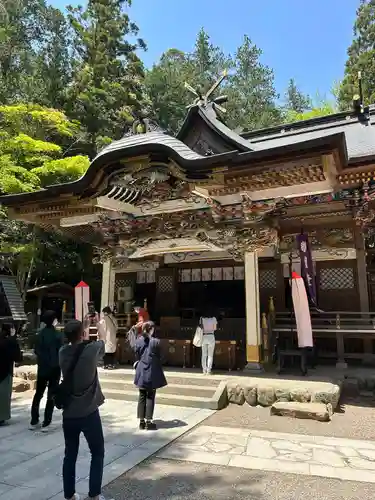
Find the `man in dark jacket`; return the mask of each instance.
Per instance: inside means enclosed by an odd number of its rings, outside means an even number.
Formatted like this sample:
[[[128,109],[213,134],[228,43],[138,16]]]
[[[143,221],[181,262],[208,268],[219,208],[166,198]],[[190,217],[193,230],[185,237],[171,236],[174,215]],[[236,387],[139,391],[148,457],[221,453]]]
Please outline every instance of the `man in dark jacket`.
[[[59,351],[63,344],[63,334],[55,329],[54,323],[56,319],[55,311],[47,311],[44,316],[44,322],[46,326],[37,334],[34,352],[37,356],[38,368],[36,386],[36,390],[32,404],[30,429],[33,430],[40,428],[39,417],[39,411],[40,403],[48,386],[47,399],[44,415],[44,419],[41,428],[42,431],[47,431],[50,424],[51,424],[54,406],[54,395],[59,383],[61,374],[59,364]]]

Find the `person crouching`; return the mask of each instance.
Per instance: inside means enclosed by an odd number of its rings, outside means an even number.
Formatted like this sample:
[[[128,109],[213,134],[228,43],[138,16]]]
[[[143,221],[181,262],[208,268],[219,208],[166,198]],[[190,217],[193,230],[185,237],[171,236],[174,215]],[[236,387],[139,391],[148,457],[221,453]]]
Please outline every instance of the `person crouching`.
[[[153,322],[149,321],[142,325],[142,335],[136,339],[132,346],[138,358],[136,365],[136,370],[134,384],[139,388],[139,396],[137,416],[140,421],[139,429],[156,430],[156,426],[153,420],[156,390],[167,385],[167,381],[164,374],[161,361],[160,348],[160,340],[154,337],[155,326]]]

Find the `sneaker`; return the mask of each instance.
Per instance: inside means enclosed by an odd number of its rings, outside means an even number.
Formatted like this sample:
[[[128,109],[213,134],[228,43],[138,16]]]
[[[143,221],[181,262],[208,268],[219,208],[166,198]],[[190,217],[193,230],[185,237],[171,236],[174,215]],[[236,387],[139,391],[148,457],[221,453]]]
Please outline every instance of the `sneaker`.
[[[157,428],[156,424],[153,422],[146,422],[146,430],[156,430]]]
[[[145,421],[140,421],[139,425],[139,429],[142,430],[144,430],[146,428],[146,424]]]
[[[41,424],[39,423],[35,424],[30,424],[29,426],[29,430],[34,431],[39,430],[41,428]]]
[[[113,498],[109,499],[108,498],[106,499],[103,495],[99,495],[99,500],[115,500]]]
[[[46,425],[43,423],[40,430],[42,431],[40,432],[46,433],[50,430],[51,430],[50,424]]]
[[[80,500],[80,495],[77,493],[75,493],[73,497],[73,500]]]

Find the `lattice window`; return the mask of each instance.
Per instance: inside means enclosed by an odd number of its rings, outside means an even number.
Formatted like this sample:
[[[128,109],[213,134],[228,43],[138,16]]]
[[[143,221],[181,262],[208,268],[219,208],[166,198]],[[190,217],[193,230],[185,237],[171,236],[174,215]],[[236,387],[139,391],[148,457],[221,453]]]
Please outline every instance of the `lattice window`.
[[[115,297],[117,297],[118,291],[119,288],[123,288],[132,287],[133,285],[133,279],[131,278],[127,278],[123,279],[115,278]]]
[[[259,273],[259,284],[260,288],[265,289],[276,289],[277,287],[277,271],[273,269],[269,269],[265,270],[261,270]]]
[[[174,288],[174,283],[173,276],[163,275],[158,277],[158,289],[160,293],[164,293],[173,292]]]
[[[329,268],[320,270],[320,290],[327,290],[350,289],[355,287],[354,277],[354,273],[352,268]]]

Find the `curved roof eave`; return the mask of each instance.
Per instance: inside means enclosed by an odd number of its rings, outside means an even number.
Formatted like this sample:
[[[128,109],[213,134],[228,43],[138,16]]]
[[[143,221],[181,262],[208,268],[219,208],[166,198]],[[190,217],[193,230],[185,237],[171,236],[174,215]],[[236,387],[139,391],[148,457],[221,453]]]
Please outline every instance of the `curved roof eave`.
[[[176,136],[180,141],[182,139],[189,128],[190,123],[194,116],[198,115],[206,124],[207,126],[217,134],[228,144],[234,147],[239,151],[244,152],[249,151],[253,151],[257,149],[252,143],[235,132],[218,119],[216,113],[211,104],[209,104],[206,108],[198,105],[191,107],[179,131]]]
[[[127,157],[138,156],[155,153],[163,153],[176,160],[186,173],[209,173],[214,167],[227,166],[232,166],[253,161],[257,163],[284,157],[291,154],[298,154],[326,150],[339,149],[342,165],[347,165],[348,160],[345,133],[340,132],[302,142],[255,151],[233,151],[210,156],[201,156],[194,152],[191,158],[182,157],[171,144],[157,142],[155,134],[143,134],[143,140],[148,135],[154,135],[154,140],[134,143],[129,147],[130,141],[123,140],[114,142],[120,143],[117,148],[112,146],[110,150],[106,148],[93,160],[84,176],[78,180],[69,183],[54,185],[40,191],[0,196],[0,202],[6,206],[14,206],[21,203],[31,203],[41,201],[65,194],[78,195],[85,195],[85,191],[89,189],[98,172],[103,168],[103,173],[108,175],[112,173],[113,162],[123,159],[125,150]],[[181,144],[180,140],[168,136],[169,140],[176,141],[175,144]],[[184,150],[191,151],[187,146],[183,145]],[[88,199],[92,194],[86,194]],[[192,174],[192,183],[195,176]]]
[[[129,157],[161,153],[174,160],[184,169],[186,173],[192,173],[198,169],[206,170],[210,169],[211,164],[220,165],[239,153],[235,151],[223,153],[212,156],[202,156],[193,151],[180,141],[175,138],[159,132],[153,132],[129,137],[114,142],[105,148],[93,159],[84,175],[79,179],[75,181],[48,186],[44,189],[28,193],[22,193],[0,196],[0,204],[9,205],[30,201],[38,202],[50,196],[56,196],[65,194],[80,195],[88,188],[100,169],[104,168],[110,175],[113,162]]]

